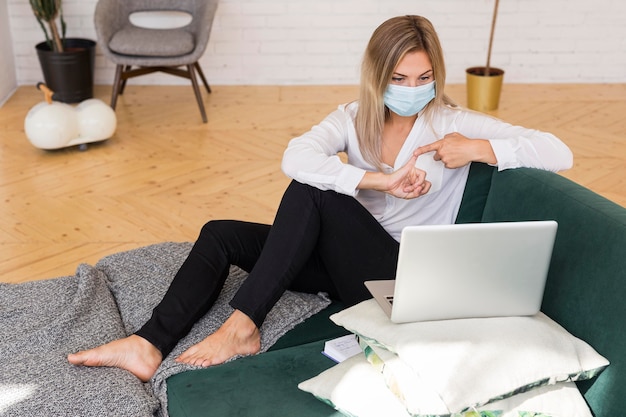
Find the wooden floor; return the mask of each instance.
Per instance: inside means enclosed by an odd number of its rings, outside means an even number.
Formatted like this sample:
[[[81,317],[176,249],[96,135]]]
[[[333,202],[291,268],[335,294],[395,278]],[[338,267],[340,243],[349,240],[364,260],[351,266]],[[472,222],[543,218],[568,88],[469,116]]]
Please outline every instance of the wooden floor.
[[[208,219],[231,218],[270,223],[283,190],[288,182],[280,170],[281,155],[289,139],[306,131],[341,103],[356,99],[356,87],[320,86],[214,86],[212,95],[205,95],[209,123],[203,125],[190,86],[129,86],[117,106],[118,128],[111,140],[92,145],[86,152],[73,148],[56,151],[42,151],[32,146],[25,136],[23,126],[25,114],[42,98],[34,87],[21,86],[0,111],[0,282],[19,282],[74,274],[77,264],[95,262],[105,255],[163,241],[192,241]],[[575,152],[575,167],[563,175],[626,207],[626,84],[615,85],[504,85],[499,109],[492,114],[513,123],[549,131],[562,138]],[[464,85],[451,85],[447,92],[460,104],[465,104]],[[96,87],[96,97],[109,102],[110,86]]]

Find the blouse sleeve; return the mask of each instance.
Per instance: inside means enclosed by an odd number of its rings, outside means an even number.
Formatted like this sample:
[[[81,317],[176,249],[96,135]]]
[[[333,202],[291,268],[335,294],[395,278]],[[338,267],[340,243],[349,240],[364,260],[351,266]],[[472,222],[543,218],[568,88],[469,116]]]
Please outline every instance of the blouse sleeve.
[[[356,188],[365,174],[366,170],[343,162],[337,153],[346,152],[349,145],[349,131],[353,127],[353,123],[349,115],[341,107],[329,115],[319,124],[315,126],[308,132],[299,137],[292,139],[284,153],[281,166],[284,173],[291,178],[299,182],[314,186],[323,190],[333,190],[343,194],[356,195]]]
[[[497,166],[500,171],[513,168],[524,167],[536,168],[555,172],[571,168],[573,164],[573,155],[568,146],[555,136],[549,133],[512,125],[487,115],[471,112],[461,112],[461,116],[457,118],[456,127],[460,133],[467,137],[485,139],[489,140],[497,159]]]

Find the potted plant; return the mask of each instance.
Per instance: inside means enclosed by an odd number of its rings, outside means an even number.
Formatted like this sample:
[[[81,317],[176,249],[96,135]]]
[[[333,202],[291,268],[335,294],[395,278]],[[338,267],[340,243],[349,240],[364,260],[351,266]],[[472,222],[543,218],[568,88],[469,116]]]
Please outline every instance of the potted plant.
[[[487,111],[494,110],[498,108],[504,73],[503,69],[491,67],[491,54],[498,10],[499,0],[495,0],[489,41],[486,66],[482,67],[471,67],[466,70],[467,90],[467,104],[470,109],[481,111]]]
[[[93,97],[93,81],[95,57],[95,42],[87,39],[65,37],[66,27],[62,11],[62,0],[29,0],[32,10],[44,33],[46,40],[35,46],[42,70],[46,85],[55,92],[54,99],[58,101],[70,103],[78,102]],[[60,31],[57,22],[60,22]]]

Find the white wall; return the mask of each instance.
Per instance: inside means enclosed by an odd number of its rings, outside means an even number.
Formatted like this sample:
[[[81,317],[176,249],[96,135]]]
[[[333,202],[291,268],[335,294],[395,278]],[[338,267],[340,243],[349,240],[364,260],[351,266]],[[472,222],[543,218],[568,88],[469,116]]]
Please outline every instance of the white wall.
[[[373,30],[384,20],[395,15],[420,14],[429,18],[438,30],[446,55],[449,83],[463,83],[465,67],[485,65],[493,0],[221,0],[207,51],[200,61],[211,84],[354,84],[358,82],[358,70],[363,50]],[[626,0],[501,0],[491,65],[505,69],[507,83],[581,83],[626,82]],[[15,54],[17,80],[20,85],[35,83],[42,78],[33,45],[44,38],[25,0],[8,0],[10,21]],[[94,38],[93,11],[97,0],[64,0],[64,8],[68,25],[68,36]],[[97,54],[96,83],[112,84],[113,66]],[[188,81],[165,75],[136,78],[135,83],[184,83]]]
[[[10,30],[7,4],[4,0],[0,0],[0,56],[3,59],[0,59],[0,107],[10,96],[17,87],[17,82],[15,70],[15,63]]]

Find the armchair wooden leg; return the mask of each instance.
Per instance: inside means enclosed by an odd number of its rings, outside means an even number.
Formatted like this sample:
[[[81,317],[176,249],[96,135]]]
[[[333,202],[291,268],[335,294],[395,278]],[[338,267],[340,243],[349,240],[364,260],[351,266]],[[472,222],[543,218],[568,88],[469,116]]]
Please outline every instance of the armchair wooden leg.
[[[194,66],[196,70],[203,82],[205,86],[207,91],[210,94],[212,92],[210,87],[199,64],[200,63],[196,62],[195,61]]]
[[[122,80],[120,86],[119,93],[121,96],[124,92],[128,77],[127,78],[127,73],[131,71],[132,65],[126,65],[122,73]]]
[[[203,123],[207,123],[207,118],[203,101],[202,97],[196,77],[194,69],[194,64],[190,65],[187,65],[187,69],[189,73],[189,77],[191,80],[193,88],[200,110],[203,122]]]
[[[119,93],[121,86],[121,81],[123,69],[123,65],[117,65],[115,74],[114,83],[112,89],[111,107],[114,111],[116,107],[117,97]]]

